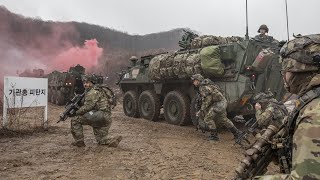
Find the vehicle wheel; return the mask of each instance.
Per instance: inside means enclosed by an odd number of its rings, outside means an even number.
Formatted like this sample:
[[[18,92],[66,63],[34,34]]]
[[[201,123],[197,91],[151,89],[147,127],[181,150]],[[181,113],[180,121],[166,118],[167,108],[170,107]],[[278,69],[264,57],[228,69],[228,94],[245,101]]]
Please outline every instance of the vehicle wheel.
[[[190,101],[188,97],[182,93],[178,91],[171,91],[165,96],[164,103],[163,108],[164,106],[164,115],[167,122],[171,124],[178,125],[185,125],[189,123],[190,121],[190,110],[189,112],[190,105]]]
[[[155,93],[154,91],[148,90],[147,91],[143,91],[140,95],[138,104],[139,106],[139,113],[142,118],[154,121],[156,121],[159,119],[160,111],[160,101],[158,97]]]
[[[128,91],[124,94],[123,101],[123,110],[126,116],[132,117],[136,117],[135,118],[139,117],[138,100],[138,96],[136,92],[137,91]]]
[[[193,125],[196,126],[198,125],[198,121],[196,115],[197,111],[196,106],[196,99],[195,97],[191,100],[190,109],[190,115],[192,122]]]
[[[62,91],[58,90],[57,92],[56,99],[56,104],[60,106],[63,105],[65,105],[65,101],[64,94],[63,95]]]
[[[51,101],[50,102],[54,104],[56,104],[56,100],[57,92],[56,90],[52,89],[51,94]]]

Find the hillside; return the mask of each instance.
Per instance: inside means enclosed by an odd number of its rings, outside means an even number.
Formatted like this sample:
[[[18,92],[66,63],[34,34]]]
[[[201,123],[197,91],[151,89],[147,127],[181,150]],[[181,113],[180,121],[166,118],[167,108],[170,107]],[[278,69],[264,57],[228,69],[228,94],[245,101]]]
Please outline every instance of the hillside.
[[[67,70],[69,66],[77,64],[86,64],[88,72],[92,72],[109,76],[110,84],[114,83],[116,79],[116,72],[125,67],[130,56],[134,55],[138,56],[165,51],[172,51],[178,49],[178,41],[181,37],[182,33],[182,29],[176,29],[169,31],[156,33],[145,35],[132,35],[109,28],[82,22],[64,22],[44,21],[40,19],[29,18],[10,12],[4,7],[0,5],[0,47],[1,67],[6,67],[4,71],[0,72],[1,81],[4,75],[14,75],[27,69],[40,68],[44,69],[46,73],[56,70]],[[91,39],[96,39],[96,42]]]

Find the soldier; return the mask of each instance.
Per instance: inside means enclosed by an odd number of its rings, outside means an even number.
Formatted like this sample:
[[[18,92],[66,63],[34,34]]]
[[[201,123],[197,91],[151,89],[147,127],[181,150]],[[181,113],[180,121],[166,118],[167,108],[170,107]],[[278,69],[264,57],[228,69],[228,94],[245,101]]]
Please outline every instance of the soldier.
[[[86,75],[83,79],[84,86],[86,90],[86,94],[85,95],[83,104],[71,119],[71,132],[75,141],[72,145],[80,147],[85,147],[83,131],[83,125],[88,125],[92,126],[93,130],[96,140],[99,145],[106,145],[110,147],[117,147],[122,138],[123,137],[119,136],[112,138],[107,138],[109,128],[110,128],[112,120],[111,119],[111,102],[110,97],[112,96],[111,91],[107,91],[103,88],[95,85],[97,82],[96,76],[92,75]]]
[[[288,115],[288,112],[285,106],[281,103],[274,99],[273,96],[272,92],[268,91],[270,92],[264,93],[262,92],[257,94],[253,99],[256,103],[255,106],[256,112],[255,116],[258,124],[260,128],[265,128],[269,125],[271,124],[276,126],[279,127],[283,124],[282,119],[283,121],[284,117]]]
[[[241,133],[227,117],[227,113],[226,111],[227,105],[227,101],[221,89],[210,80],[208,79],[204,79],[202,75],[198,74],[194,74],[191,78],[193,82],[194,86],[199,88],[200,95],[202,100],[200,109],[197,113],[197,117],[199,117],[199,128],[203,130],[211,133],[209,140],[219,141],[219,139],[216,124],[224,126],[230,130],[234,136],[235,139],[237,139],[240,133]]]
[[[270,32],[269,31],[268,27],[264,24],[263,24],[259,27],[258,32],[259,33],[261,34],[257,35],[256,35],[254,39],[261,41],[267,42],[271,42],[270,43],[274,41],[273,37],[272,36],[268,36],[266,33]]]
[[[137,63],[138,59],[136,56],[131,56],[129,60],[130,60],[130,66],[132,67],[136,66],[136,61]]]
[[[289,148],[292,152],[285,153],[289,155],[292,153],[292,159],[289,157],[292,162],[292,166],[290,174],[282,174],[257,177],[257,179],[320,179],[320,120],[320,38],[320,34],[316,34],[314,35],[302,36],[290,41],[283,46],[280,51],[282,58],[282,71],[285,87],[290,93],[297,94],[299,97],[296,102],[296,106],[288,120],[289,138]]]

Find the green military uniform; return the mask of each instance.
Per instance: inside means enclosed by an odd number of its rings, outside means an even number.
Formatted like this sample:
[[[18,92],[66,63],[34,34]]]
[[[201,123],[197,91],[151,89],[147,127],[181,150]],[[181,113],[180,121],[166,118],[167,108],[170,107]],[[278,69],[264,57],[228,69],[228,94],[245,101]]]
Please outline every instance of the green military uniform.
[[[275,41],[273,37],[271,36],[269,36],[265,34],[261,34],[257,35],[253,38],[259,41],[268,42],[270,43]],[[260,30],[263,29],[266,31],[267,34],[269,30],[267,26],[263,24],[263,25],[260,26],[258,30],[258,33],[260,33]]]
[[[98,144],[103,145],[115,146],[121,141],[122,137],[120,136],[113,138],[107,138],[109,128],[110,128],[112,120],[111,119],[111,107],[112,105],[111,98],[113,95],[112,91],[105,90],[103,87],[93,86],[92,88],[85,90],[87,91],[84,98],[83,104],[76,112],[75,116],[71,118],[71,132],[75,141],[74,145],[81,146],[84,144],[83,125],[88,125],[92,126],[95,137]]]
[[[227,128],[232,132],[236,139],[240,133],[241,133],[227,117],[227,110],[226,112],[227,105],[227,101],[222,91],[219,86],[215,85],[212,81],[208,79],[204,79],[200,84],[199,88],[199,92],[201,96],[202,100],[200,111],[201,116],[200,119],[204,121],[205,127],[199,127],[207,131],[211,131],[211,136],[208,138],[214,140],[219,140],[217,132],[217,126],[215,125],[223,126]]]
[[[296,110],[292,111],[297,113],[297,116],[289,120],[289,129],[291,130],[289,134],[292,142],[292,166],[290,174],[282,174],[257,177],[257,179],[275,180],[276,179],[320,179],[320,95],[320,76],[319,72],[320,62],[320,34],[315,35],[303,36],[286,43],[281,50],[281,54],[283,58],[283,71],[287,73],[292,73],[292,74],[285,83],[286,88],[289,92],[300,95],[297,101]]]
[[[227,128],[231,128],[234,126],[232,122],[227,118],[227,114],[226,109],[227,105],[227,101],[222,92],[218,89],[216,85],[212,85],[208,84],[209,85],[200,85],[199,89],[201,97],[202,97],[202,103],[200,111],[204,113],[203,121],[208,125],[209,129],[217,129],[216,124],[223,126]]]
[[[281,126],[283,122],[282,122],[286,115],[287,117],[288,113],[285,106],[281,104],[276,100],[275,99],[271,99],[267,105],[267,107],[266,108],[261,110],[262,109],[257,110],[255,115],[256,117],[257,122],[260,127],[266,127],[271,124],[276,126],[279,127]]]
[[[256,35],[254,38],[254,39],[265,42],[269,42],[270,43],[274,41],[274,38],[272,36],[264,35],[258,34],[260,35]]]

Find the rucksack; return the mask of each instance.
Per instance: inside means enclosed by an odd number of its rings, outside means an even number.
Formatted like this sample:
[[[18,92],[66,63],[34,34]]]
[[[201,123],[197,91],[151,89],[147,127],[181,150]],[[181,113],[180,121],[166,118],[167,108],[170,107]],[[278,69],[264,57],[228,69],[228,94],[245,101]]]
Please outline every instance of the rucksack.
[[[108,101],[111,105],[112,110],[117,104],[117,100],[115,95],[111,88],[108,87],[103,85],[99,85],[97,86],[96,86],[99,90],[103,92],[104,96],[107,97]]]

